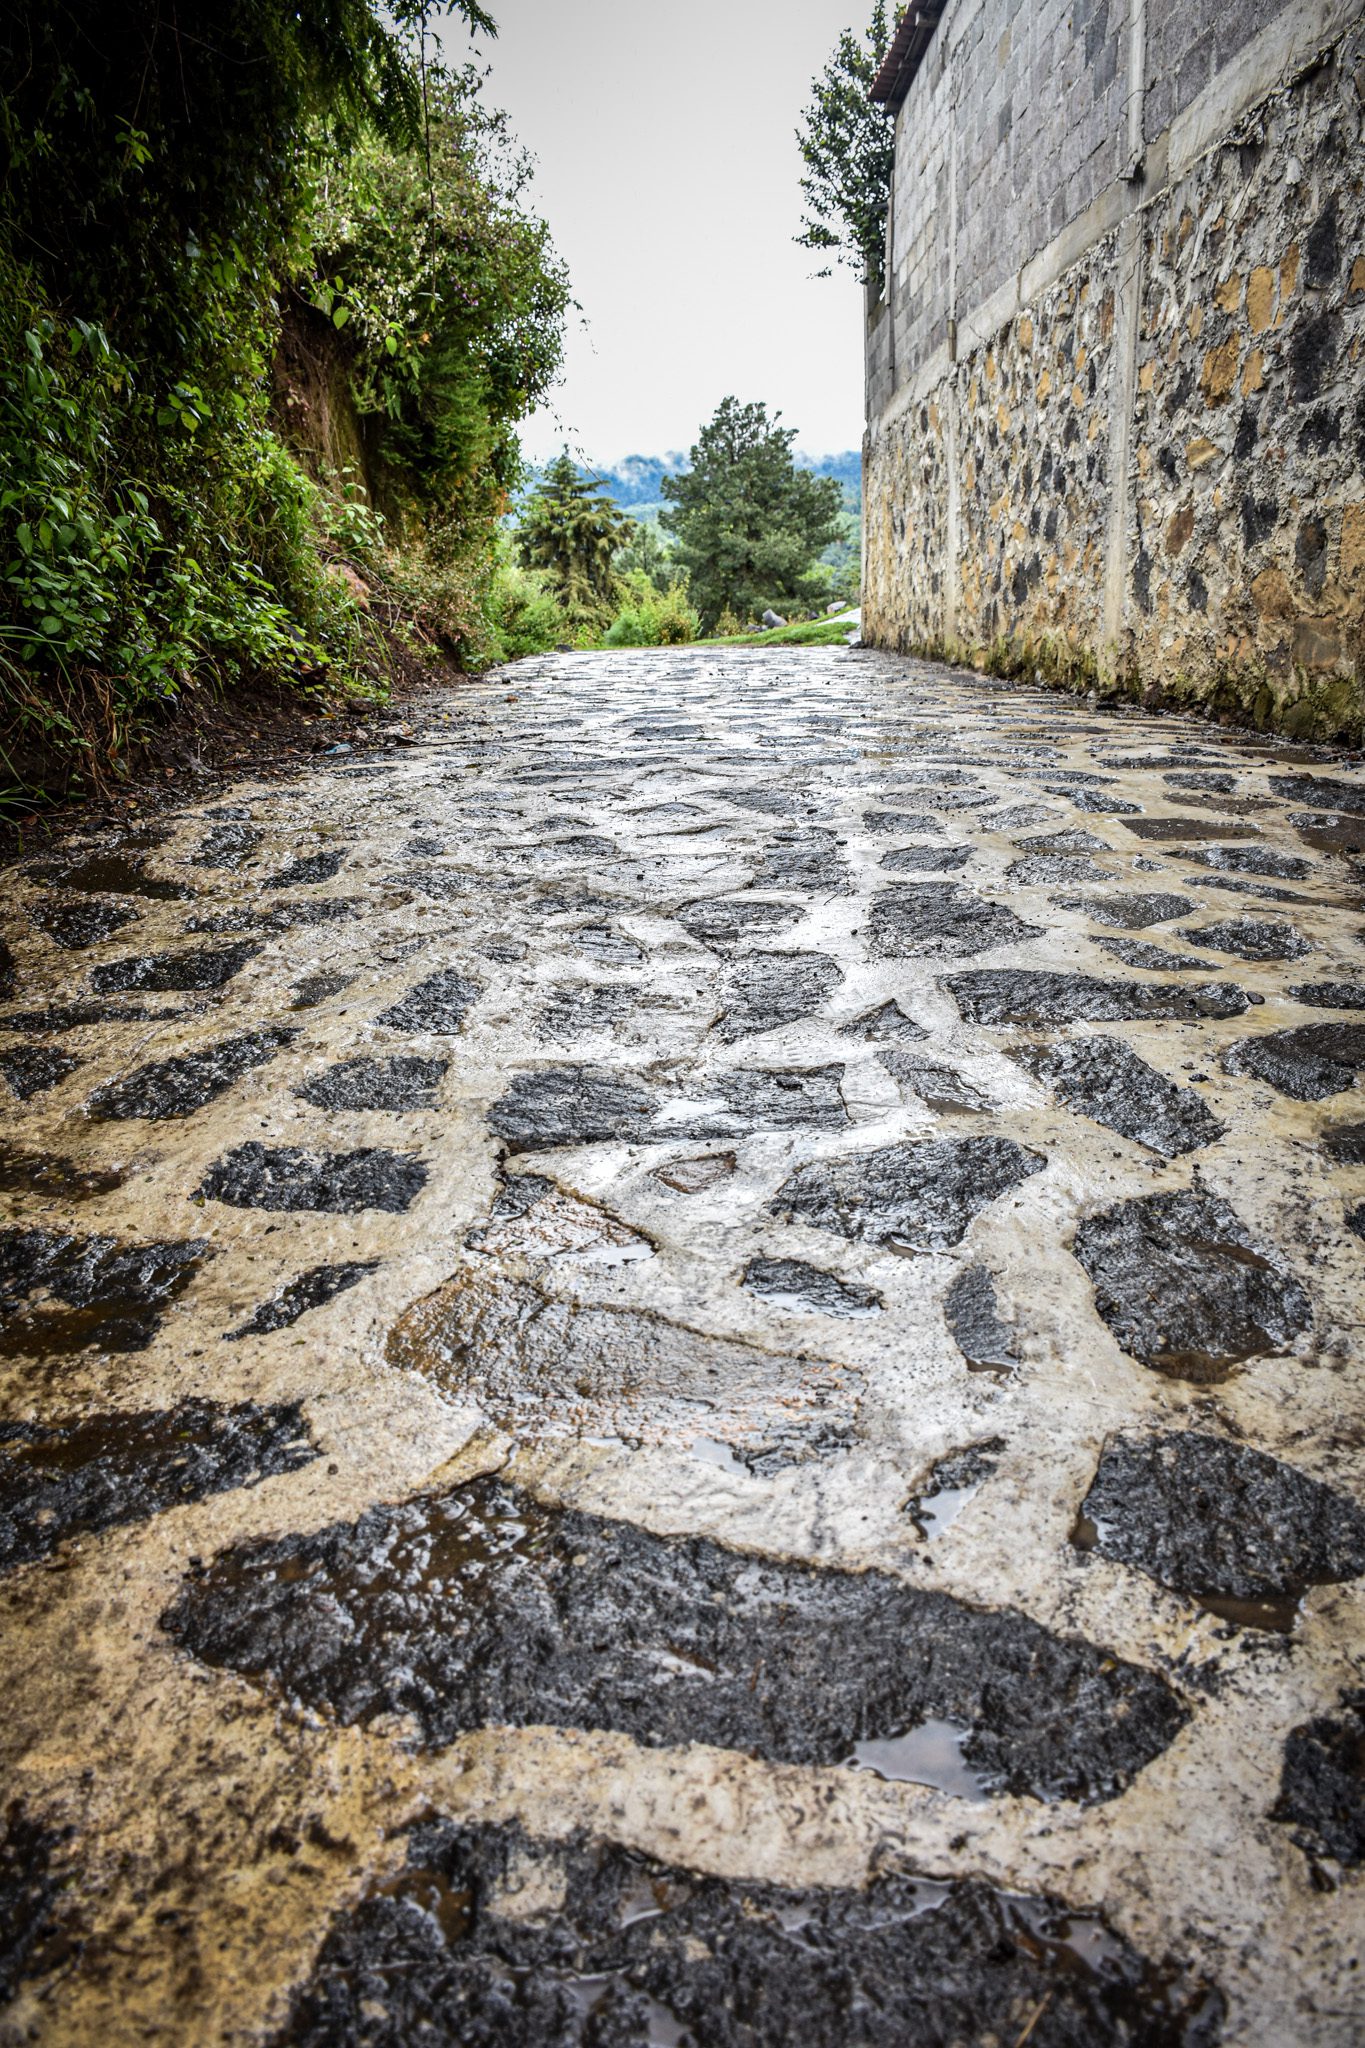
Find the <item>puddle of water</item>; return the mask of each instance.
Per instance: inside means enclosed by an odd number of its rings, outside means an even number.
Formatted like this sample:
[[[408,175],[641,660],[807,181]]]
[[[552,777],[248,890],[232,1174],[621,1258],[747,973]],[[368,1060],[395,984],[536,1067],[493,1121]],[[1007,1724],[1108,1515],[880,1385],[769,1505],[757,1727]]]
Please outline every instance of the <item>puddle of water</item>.
[[[125,1174],[122,1168],[101,1169],[86,1167],[57,1154],[27,1150],[11,1144],[0,1143],[0,1191],[58,1196],[69,1200],[80,1201],[113,1191],[123,1184]]]
[[[156,900],[179,901],[192,899],[197,893],[191,886],[147,875],[142,861],[120,854],[93,855],[73,862],[41,862],[30,867],[26,872],[32,878],[81,893],[98,895],[135,896]]]
[[[850,1767],[865,1770],[887,1781],[921,1784],[977,1803],[990,1799],[991,1789],[963,1758],[963,1742],[971,1730],[952,1721],[930,1718],[897,1736],[886,1739],[858,1742],[845,1760]]]

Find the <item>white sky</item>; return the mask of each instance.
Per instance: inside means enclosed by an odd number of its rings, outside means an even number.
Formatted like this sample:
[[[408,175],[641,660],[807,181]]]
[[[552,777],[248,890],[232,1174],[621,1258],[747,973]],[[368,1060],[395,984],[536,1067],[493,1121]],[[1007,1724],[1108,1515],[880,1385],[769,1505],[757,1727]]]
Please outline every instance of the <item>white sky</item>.
[[[522,436],[527,455],[541,460],[566,437],[583,459],[608,464],[626,454],[686,450],[726,393],[780,408],[803,450],[816,455],[858,447],[862,432],[862,293],[853,273],[842,267],[828,280],[812,277],[818,256],[793,244],[800,220],[800,156],[793,136],[810,87],[845,26],[866,27],[866,0],[516,0],[485,0],[500,29],[496,43],[479,45],[491,64],[488,101],[507,109],[519,139],[538,158],[536,201],[567,264],[583,317],[569,328],[566,374],[549,407],[527,423]],[[448,24],[443,32],[452,62],[469,55],[465,33]]]

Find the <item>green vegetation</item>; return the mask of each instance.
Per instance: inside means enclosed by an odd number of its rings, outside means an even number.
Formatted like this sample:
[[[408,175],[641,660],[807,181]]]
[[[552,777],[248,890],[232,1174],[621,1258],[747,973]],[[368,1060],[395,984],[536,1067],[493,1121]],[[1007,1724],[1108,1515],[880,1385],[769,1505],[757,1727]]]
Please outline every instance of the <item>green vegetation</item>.
[[[835,617],[819,619],[762,632],[718,634],[701,644],[726,644],[744,646],[818,646],[845,645],[857,625],[852,613],[845,613]]]
[[[742,619],[755,619],[770,605],[809,606],[829,595],[829,576],[818,564],[820,551],[841,537],[841,491],[837,481],[794,466],[791,450],[796,430],[781,427],[761,403],[743,404],[727,396],[692,448],[688,471],[662,479],[661,488],[668,503],[660,524],[675,537],[678,562],[689,578],[690,594],[709,630],[727,610]]]
[[[384,685],[391,637],[332,566],[339,555],[392,582],[384,619],[467,655],[500,653],[498,618],[515,612],[494,560],[495,526],[518,472],[514,429],[557,372],[567,288],[543,228],[519,204],[524,178],[499,121],[479,108],[472,73],[453,78],[425,63],[425,19],[413,0],[214,0],[188,23],[141,0],[12,0],[0,42],[0,780],[27,799],[100,781],[188,690],[264,683],[315,693]],[[346,423],[347,464],[299,423],[319,412],[278,387],[282,310],[286,330],[301,330]],[[451,12],[491,30],[475,0],[456,0]]]
[[[797,244],[827,254],[832,260],[820,274],[829,275],[835,261],[851,266],[876,299],[882,293],[886,228],[894,154],[894,129],[883,110],[869,99],[869,91],[885,57],[903,6],[889,19],[884,0],[877,0],[865,38],[845,30],[823,72],[815,79],[797,138],[806,169],[800,185],[807,210]]]
[[[621,590],[614,560],[634,525],[615,509],[599,480],[579,470],[566,449],[547,466],[537,489],[523,509],[516,534],[517,555],[526,567],[540,571],[566,619],[576,627],[604,627],[612,615]]]

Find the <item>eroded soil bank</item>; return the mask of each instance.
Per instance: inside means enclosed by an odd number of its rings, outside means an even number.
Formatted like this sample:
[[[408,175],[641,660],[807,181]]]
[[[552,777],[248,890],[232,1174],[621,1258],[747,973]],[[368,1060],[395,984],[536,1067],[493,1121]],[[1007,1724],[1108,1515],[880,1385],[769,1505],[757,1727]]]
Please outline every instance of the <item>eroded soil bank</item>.
[[[1358,1370],[1365,1232],[1364,774],[1352,760],[1075,702],[858,650],[555,656],[410,710],[416,745],[232,787],[140,826],[97,825],[7,871],[0,959],[0,1608],[0,2041],[740,2048],[1357,2042],[1365,1846],[1365,1410]]]

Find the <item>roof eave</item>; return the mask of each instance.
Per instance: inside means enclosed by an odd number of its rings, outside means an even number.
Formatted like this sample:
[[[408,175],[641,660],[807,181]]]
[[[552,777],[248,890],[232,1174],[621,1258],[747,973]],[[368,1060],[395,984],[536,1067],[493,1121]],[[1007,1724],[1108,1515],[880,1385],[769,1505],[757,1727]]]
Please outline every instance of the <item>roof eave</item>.
[[[929,43],[946,7],[946,0],[913,0],[907,8],[881,67],[870,89],[870,99],[896,113],[909,91]]]

